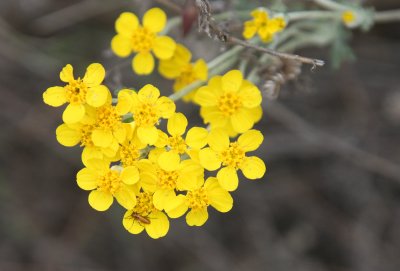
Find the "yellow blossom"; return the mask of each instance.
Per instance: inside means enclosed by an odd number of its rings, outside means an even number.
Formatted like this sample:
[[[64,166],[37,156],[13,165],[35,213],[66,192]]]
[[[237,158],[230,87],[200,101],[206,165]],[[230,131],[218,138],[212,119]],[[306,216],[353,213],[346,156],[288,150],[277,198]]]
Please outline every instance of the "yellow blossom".
[[[285,20],[281,17],[269,18],[269,13],[265,10],[257,9],[251,12],[251,16],[253,17],[253,20],[244,22],[244,28],[243,35],[245,39],[251,39],[257,33],[263,42],[269,42],[273,40],[274,35],[278,32],[282,31],[286,26]]]
[[[189,226],[202,226],[208,218],[208,213],[207,209],[210,205],[220,212],[228,212],[233,207],[233,200],[230,194],[219,185],[218,180],[214,177],[209,177],[204,184],[204,178],[201,182],[193,183],[188,183],[185,188],[188,192],[184,195],[179,195],[170,203],[166,209],[168,216],[172,218],[176,218],[181,216],[186,213],[187,210],[190,209],[186,216],[186,221]]]
[[[69,103],[63,114],[63,121],[68,124],[80,122],[85,115],[86,109],[86,105],[88,105],[96,108],[104,105],[111,96],[111,95],[107,87],[101,84],[104,79],[105,75],[104,67],[101,64],[96,63],[89,65],[83,78],[78,77],[76,80],[73,74],[73,67],[69,64],[64,67],[60,73],[60,80],[68,84],[63,87],[57,86],[48,88],[43,94],[43,99],[45,103],[51,106],[58,107],[66,103]]]
[[[195,98],[195,102],[201,106],[201,115],[206,123],[210,123],[212,129],[217,128],[222,128],[227,129],[227,127],[237,133],[242,133],[252,128],[255,122],[259,120],[262,112],[260,106],[262,97],[259,89],[249,81],[243,79],[242,73],[238,70],[232,70],[222,76],[216,76],[210,79],[208,85],[200,88],[196,94]]]
[[[207,79],[208,75],[208,68],[206,62],[202,59],[197,60],[195,63],[190,63],[191,58],[192,56],[190,51],[184,46],[178,43],[173,56],[173,57],[169,59],[165,60],[161,60],[159,66],[159,71],[161,75],[169,79],[174,79],[175,81],[173,88],[174,92],[178,92],[186,86],[196,81],[201,80],[203,81]],[[183,101],[192,101],[197,90],[193,90],[193,91],[183,97]]]
[[[152,8],[145,13],[143,17],[142,25],[139,24],[139,20],[135,14],[128,12],[123,12],[115,22],[115,27],[117,34],[111,41],[111,47],[114,53],[120,57],[127,57],[133,52],[136,54],[132,61],[132,69],[138,74],[150,74],[154,68],[154,58],[151,52],[159,59],[167,59],[172,57],[176,44],[172,38],[165,36],[160,36],[157,34],[164,29],[167,20],[165,12],[158,8]]]
[[[137,203],[135,207],[129,209],[125,214],[123,218],[123,225],[126,230],[133,234],[138,234],[145,230],[150,237],[156,239],[162,237],[166,235],[169,229],[169,221],[167,217],[164,213],[160,211],[155,208],[152,202],[152,197],[151,193],[145,192],[141,192],[137,194]]]
[[[157,125],[160,118],[169,119],[175,111],[176,106],[172,100],[164,96],[160,97],[160,93],[157,88],[149,84],[147,84],[136,93],[134,91],[131,96],[132,100],[132,106],[129,112],[132,112],[136,128],[136,132],[137,136],[142,143],[153,145],[157,141],[159,134],[158,129],[154,126]]]
[[[355,11],[351,10],[346,10],[342,12],[342,16],[341,17],[342,21],[346,26],[350,28],[354,28],[358,26],[360,24],[361,18]]]
[[[84,190],[91,190],[88,199],[90,205],[96,210],[101,211],[105,211],[112,205],[114,196],[120,205],[127,209],[132,209],[136,204],[135,185],[139,180],[139,172],[137,168],[133,167],[127,167],[123,168],[119,167],[114,167],[110,168],[110,163],[105,160],[93,159],[86,162],[85,167],[77,173],[77,185]]]
[[[219,169],[222,164],[222,169],[219,170],[217,174],[217,178],[221,186],[228,191],[233,191],[237,189],[238,185],[238,181],[237,170],[241,170],[245,177],[249,179],[258,179],[262,177],[266,170],[264,162],[259,158],[255,156],[246,157],[246,152],[253,151],[257,149],[261,144],[263,140],[263,136],[258,130],[250,130],[239,136],[236,142],[230,142],[228,134],[223,129],[215,129],[210,132],[208,139],[208,143],[210,147],[200,150],[199,157],[201,165],[206,169],[211,171]]]

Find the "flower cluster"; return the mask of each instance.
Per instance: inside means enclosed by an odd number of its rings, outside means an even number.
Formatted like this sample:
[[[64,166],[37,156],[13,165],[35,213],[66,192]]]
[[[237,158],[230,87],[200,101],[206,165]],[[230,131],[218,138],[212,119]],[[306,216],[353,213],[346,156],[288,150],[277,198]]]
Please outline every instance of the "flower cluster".
[[[243,38],[247,39],[251,39],[257,34],[263,42],[267,43],[273,40],[275,34],[281,31],[286,27],[286,23],[283,17],[276,17],[270,18],[267,10],[263,9],[256,9],[251,12],[251,16],[253,17],[253,20],[247,21],[244,24]]]
[[[77,186],[89,192],[88,197],[89,206],[98,211],[107,211],[115,201],[126,210],[121,222],[128,232],[135,234],[145,231],[152,238],[164,237],[169,230],[170,220],[184,216],[189,226],[201,226],[207,221],[209,206],[220,212],[228,212],[233,207],[233,199],[230,193],[238,188],[239,183],[238,170],[249,180],[260,179],[267,169],[260,158],[247,154],[258,149],[264,139],[261,132],[253,129],[254,124],[261,119],[261,92],[255,85],[244,79],[240,70],[232,70],[223,75],[211,77],[206,86],[200,88],[188,98],[201,106],[201,114],[207,127],[190,127],[187,117],[183,113],[177,112],[175,102],[162,94],[156,86],[148,84],[137,90],[127,89],[119,90],[115,99],[104,84],[105,70],[101,64],[96,63],[89,65],[84,76],[75,79],[72,66],[68,64],[61,71],[60,78],[66,85],[47,88],[43,95],[44,103],[57,108],[68,102],[62,118],[63,122],[56,130],[56,137],[59,143],[67,147],[80,146],[82,150],[81,158],[84,166],[76,175]],[[118,56],[127,56],[132,52],[138,53],[133,60],[133,68],[139,74],[150,73],[154,67],[154,60],[150,50],[161,59],[158,71],[167,78],[175,79],[174,90],[179,91],[182,87],[198,80],[207,80],[207,65],[201,59],[191,64],[191,54],[188,49],[167,37],[155,35],[163,29],[166,20],[164,12],[156,8],[145,13],[142,27],[133,13],[122,13],[116,21],[117,34],[112,41],[112,49]]]

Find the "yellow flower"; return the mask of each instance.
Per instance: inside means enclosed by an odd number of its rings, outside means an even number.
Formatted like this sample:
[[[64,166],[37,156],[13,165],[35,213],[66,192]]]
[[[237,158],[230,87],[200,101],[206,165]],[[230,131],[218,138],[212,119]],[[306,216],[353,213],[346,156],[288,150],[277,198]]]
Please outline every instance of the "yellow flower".
[[[195,63],[190,63],[190,61],[192,56],[189,50],[181,44],[177,44],[173,57],[169,59],[165,60],[161,60],[159,66],[159,70],[160,74],[169,79],[176,79],[173,88],[174,92],[178,92],[186,86],[196,81],[201,80],[203,81],[207,79],[208,75],[208,68],[206,62],[202,59],[197,60]],[[193,90],[192,92],[182,98],[185,101],[192,101],[197,90]]]
[[[259,158],[254,156],[248,157],[246,156],[246,152],[253,151],[257,149],[261,144],[263,140],[263,136],[258,130],[250,130],[239,136],[238,140],[234,142],[230,142],[229,137],[223,129],[215,129],[210,132],[208,139],[209,148],[202,149],[199,153],[200,164],[206,169],[211,171],[219,169],[222,163],[222,169],[219,170],[217,174],[217,178],[222,188],[226,189],[228,191],[233,191],[237,189],[238,185],[238,181],[237,170],[241,170],[245,177],[249,179],[258,179],[262,177],[266,170],[264,162]]]
[[[186,221],[189,226],[202,226],[208,218],[208,214],[207,207],[210,205],[220,212],[228,212],[233,207],[233,200],[230,194],[219,185],[218,180],[214,177],[209,177],[204,184],[204,178],[201,182],[193,183],[187,183],[186,191],[188,191],[186,195],[180,195],[176,197],[174,201],[170,203],[166,211],[169,217],[174,218],[181,217],[189,208],[190,210],[186,216]]]
[[[158,163],[162,169],[169,171],[177,169],[181,160],[180,156],[186,153],[190,155],[189,149],[198,150],[202,148],[207,144],[207,140],[208,132],[205,128],[198,127],[194,127],[189,130],[184,140],[183,135],[185,133],[188,122],[185,116],[181,113],[175,113],[168,120],[167,127],[168,133],[171,135],[169,136],[160,130],[158,140],[155,144],[158,148],[162,148],[167,146],[168,150],[161,153],[158,158]]]
[[[274,35],[278,32],[282,31],[286,26],[285,20],[281,17],[269,18],[269,13],[265,10],[257,9],[251,12],[253,20],[244,22],[244,28],[243,35],[245,39],[250,39],[257,33],[263,42],[269,42],[273,40]]]
[[[150,51],[152,51],[158,59],[167,59],[172,57],[176,44],[172,38],[165,36],[158,36],[158,33],[163,30],[166,24],[166,14],[160,8],[152,8],[145,13],[143,19],[143,25],[140,25],[137,17],[134,13],[126,12],[122,13],[116,21],[115,23],[115,27],[117,34],[111,41],[111,47],[114,53],[120,57],[128,57],[133,51],[136,55],[132,61],[133,70],[138,74],[150,74],[154,68],[154,58]]]
[[[43,94],[43,99],[46,104],[54,107],[58,107],[66,103],[69,103],[63,114],[63,121],[68,124],[76,123],[82,120],[85,114],[86,108],[85,104],[96,108],[104,105],[111,95],[107,87],[101,84],[105,76],[105,72],[104,68],[101,64],[95,63],[88,67],[83,78],[79,78],[75,79],[73,73],[73,67],[69,64],[64,67],[60,73],[60,80],[68,84],[64,87],[58,86],[48,88]]]
[[[359,26],[362,20],[362,16],[354,11],[352,10],[347,10],[342,12],[342,16],[341,17],[342,21],[347,27],[352,28]]]
[[[93,159],[86,162],[85,167],[77,173],[77,185],[84,190],[91,190],[88,199],[90,206],[98,211],[105,211],[112,205],[114,196],[120,205],[127,209],[132,209],[136,204],[135,185],[139,180],[139,172],[137,168],[133,167],[126,167],[121,169],[121,167],[114,167],[110,168],[110,163],[104,160]]]
[[[139,234],[145,229],[148,235],[152,238],[156,239],[162,237],[166,235],[169,229],[169,221],[167,217],[164,213],[160,211],[155,208],[152,202],[152,195],[147,192],[140,192],[137,196],[137,203],[135,207],[128,210],[125,214],[123,218],[123,225],[126,230],[133,234]]]
[[[131,96],[132,100],[132,106],[130,110],[132,113],[136,127],[136,133],[140,141],[144,144],[153,145],[157,141],[159,134],[158,129],[154,126],[157,125],[160,118],[169,119],[175,111],[176,106],[172,100],[164,96],[160,97],[160,93],[157,88],[149,84],[147,84],[136,93],[134,91]]]
[[[140,185],[144,191],[153,193],[153,204],[160,211],[169,207],[169,204],[175,200],[176,195],[175,190],[184,190],[188,183],[193,183],[202,182],[204,177],[204,169],[197,163],[189,159],[181,162],[175,170],[169,171],[164,170],[155,163],[147,159],[143,159],[138,162],[138,166],[140,173]]]
[[[222,76],[215,76],[209,81],[208,85],[200,88],[196,94],[195,98],[195,102],[201,105],[201,115],[206,123],[210,123],[212,129],[221,127],[222,128],[230,127],[235,133],[242,133],[252,128],[255,122],[259,120],[261,111],[260,106],[262,99],[260,91],[257,87],[247,80],[243,80],[242,73],[238,70],[232,70]]]

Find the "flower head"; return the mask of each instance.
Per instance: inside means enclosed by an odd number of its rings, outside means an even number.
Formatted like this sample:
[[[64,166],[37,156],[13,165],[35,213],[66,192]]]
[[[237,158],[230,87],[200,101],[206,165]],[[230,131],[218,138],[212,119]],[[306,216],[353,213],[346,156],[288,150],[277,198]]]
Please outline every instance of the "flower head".
[[[278,32],[282,31],[286,26],[285,20],[281,17],[270,18],[268,12],[262,9],[257,9],[251,12],[251,16],[253,17],[253,20],[244,22],[244,28],[243,35],[245,39],[251,39],[257,33],[263,42],[269,42],[273,40],[274,35]]]
[[[77,185],[84,190],[91,190],[88,200],[90,205],[96,210],[101,211],[105,211],[112,205],[114,197],[115,197],[119,204],[128,209],[133,208],[136,204],[135,188],[134,184],[139,181],[139,172],[137,168],[133,167],[127,167],[123,168],[119,167],[110,167],[110,163],[104,160],[93,159],[86,162],[86,167],[81,170],[77,173]]]
[[[150,237],[156,239],[162,237],[166,235],[169,229],[169,221],[166,215],[162,212],[158,210],[154,207],[151,193],[145,192],[141,192],[137,194],[137,202],[136,206],[128,210],[125,214],[123,218],[123,225],[126,230],[133,234],[138,234],[145,230]]]
[[[255,156],[246,157],[246,152],[253,151],[257,149],[261,144],[263,140],[262,134],[256,130],[250,130],[239,136],[238,140],[234,142],[230,142],[228,134],[223,129],[215,129],[210,132],[208,139],[209,148],[202,149],[199,153],[200,164],[206,169],[211,171],[219,169],[222,165],[222,169],[218,170],[217,177],[218,181],[222,187],[228,191],[233,191],[237,189],[238,185],[238,179],[237,172],[239,168],[247,179],[258,179],[262,177],[266,170],[264,162],[259,158]]]
[[[150,74],[154,68],[154,58],[151,52],[159,59],[167,59],[172,56],[176,46],[175,42],[172,38],[165,36],[160,36],[157,34],[164,29],[167,20],[165,12],[158,8],[152,8],[145,13],[143,17],[143,25],[139,25],[139,20],[135,14],[128,12],[123,12],[115,22],[115,27],[117,34],[111,41],[111,47],[114,53],[121,57],[128,57],[132,52],[136,54],[132,61],[133,70],[138,74]]]
[[[209,81],[208,85],[200,88],[196,94],[195,98],[195,102],[201,105],[201,114],[205,123],[210,123],[212,129],[219,127],[229,130],[232,130],[237,133],[242,133],[252,128],[255,122],[259,120],[261,111],[260,108],[262,97],[259,89],[249,81],[243,79],[242,73],[238,70],[232,70],[222,76],[215,76]]]
[[[111,95],[107,87],[101,84],[104,79],[105,75],[104,67],[101,64],[95,63],[90,65],[89,65],[83,78],[78,77],[76,80],[73,74],[73,67],[69,64],[64,67],[60,73],[60,79],[67,84],[64,87],[58,86],[48,88],[43,94],[43,99],[45,103],[51,106],[57,107],[69,102],[63,114],[63,121],[68,124],[80,122],[85,115],[87,105],[97,108],[104,105],[111,96]]]

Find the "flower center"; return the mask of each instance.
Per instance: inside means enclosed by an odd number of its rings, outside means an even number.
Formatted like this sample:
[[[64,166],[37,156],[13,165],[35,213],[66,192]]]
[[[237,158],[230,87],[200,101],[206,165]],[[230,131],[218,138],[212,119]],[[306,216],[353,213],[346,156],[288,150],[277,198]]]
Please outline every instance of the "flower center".
[[[111,130],[115,128],[120,125],[121,125],[122,118],[117,113],[115,107],[109,105],[107,106],[103,106],[99,108],[98,107],[96,118],[97,116],[96,123],[97,125],[102,128],[109,130]]]
[[[219,153],[221,159],[224,166],[228,166],[233,167],[236,169],[238,169],[243,161],[245,157],[245,151],[242,150],[237,142],[232,142],[228,148]]]
[[[176,187],[177,180],[179,176],[179,174],[175,171],[165,171],[161,169],[159,169],[157,173],[159,181],[158,180],[158,184],[159,188],[164,189],[175,189]]]
[[[137,194],[137,203],[133,209],[132,208],[133,213],[137,214],[143,217],[148,217],[154,209],[154,206],[152,202],[152,196],[150,193],[144,192],[139,192],[141,193]]]
[[[232,115],[239,110],[242,106],[242,102],[240,98],[236,93],[232,92],[226,92],[219,97],[217,104],[218,109],[226,116],[230,116]]]
[[[197,80],[195,73],[194,73],[192,64],[188,64],[184,70],[182,72],[179,77],[176,78],[176,85],[183,87]]]
[[[159,118],[158,117],[157,112],[152,104],[144,103],[135,108],[133,113],[135,122],[137,126],[144,126],[146,127],[153,126],[157,123]]]
[[[92,132],[94,128],[92,125],[84,125],[80,128],[81,138],[81,145],[79,146],[86,147],[92,147],[94,146],[93,142],[91,138]]]
[[[186,198],[189,208],[196,209],[200,209],[206,207],[210,204],[206,191],[204,188],[200,188],[193,191],[189,191],[187,194]]]
[[[168,144],[172,150],[173,150],[181,154],[185,153],[187,149],[187,146],[184,139],[180,136],[179,135],[175,135],[168,138]]]
[[[126,144],[120,146],[120,158],[121,162],[124,167],[130,166],[134,166],[139,159],[141,154],[140,151],[140,150],[133,142]]]
[[[155,38],[156,36],[153,32],[149,31],[146,27],[139,27],[133,34],[131,38],[131,42],[132,50],[136,52],[143,53],[149,52],[153,47]]]
[[[102,176],[102,177],[97,180],[97,185],[99,190],[113,194],[117,192],[120,188],[122,183],[119,172],[115,170],[108,170],[108,172]]]
[[[72,104],[81,104],[85,103],[86,99],[87,87],[85,83],[84,83],[82,79],[78,78],[77,80],[73,80],[69,82],[69,84],[64,87],[66,91],[67,101]]]

